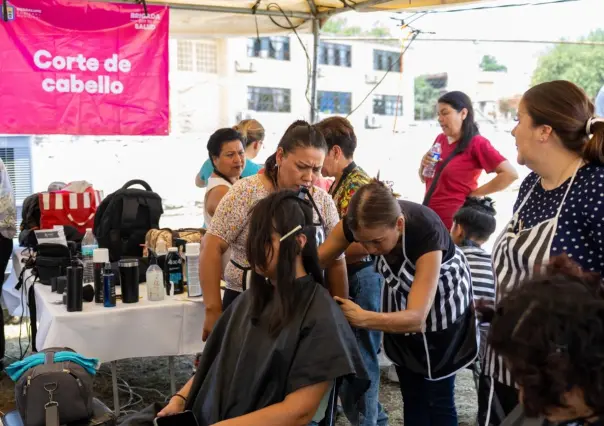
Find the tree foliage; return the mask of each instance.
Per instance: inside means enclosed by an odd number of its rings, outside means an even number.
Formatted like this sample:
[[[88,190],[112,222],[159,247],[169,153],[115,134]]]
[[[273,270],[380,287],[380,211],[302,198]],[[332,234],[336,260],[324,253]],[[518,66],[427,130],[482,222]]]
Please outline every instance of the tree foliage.
[[[595,97],[599,90],[604,84],[604,46],[574,45],[560,44],[551,49],[539,58],[538,64],[532,76],[532,83],[537,84],[554,80],[568,80],[583,88],[591,98]],[[604,42],[604,29],[600,29],[589,34],[583,41]]]
[[[359,26],[348,26],[346,18],[338,17],[340,18],[331,18],[324,23],[322,27],[322,32],[336,35],[349,36],[358,36],[381,37],[390,37],[391,33],[389,28],[383,26],[376,22],[370,30],[364,30]]]
[[[482,71],[501,72],[507,72],[507,67],[499,63],[495,57],[490,55],[484,55],[481,62],[480,67]]]
[[[436,107],[437,101],[440,95],[440,91],[429,84],[425,76],[420,76],[415,79],[414,95],[415,105],[415,120],[425,120],[434,119],[436,116]]]

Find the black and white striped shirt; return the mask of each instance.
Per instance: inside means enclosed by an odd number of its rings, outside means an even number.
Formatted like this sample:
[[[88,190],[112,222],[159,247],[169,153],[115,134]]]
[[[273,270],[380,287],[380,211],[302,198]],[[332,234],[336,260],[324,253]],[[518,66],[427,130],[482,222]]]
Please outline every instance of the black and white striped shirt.
[[[473,296],[475,302],[482,299],[492,305],[495,305],[495,282],[492,265],[491,255],[481,248],[473,246],[463,246],[460,247],[467,259],[471,272]]]

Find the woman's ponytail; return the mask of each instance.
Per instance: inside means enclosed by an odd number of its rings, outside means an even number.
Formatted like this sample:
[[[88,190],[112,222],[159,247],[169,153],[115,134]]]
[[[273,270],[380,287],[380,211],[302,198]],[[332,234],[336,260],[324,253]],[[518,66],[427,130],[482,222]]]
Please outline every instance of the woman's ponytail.
[[[586,161],[604,164],[604,118],[594,118],[589,119],[586,125],[586,133],[590,138],[584,148],[583,156]]]

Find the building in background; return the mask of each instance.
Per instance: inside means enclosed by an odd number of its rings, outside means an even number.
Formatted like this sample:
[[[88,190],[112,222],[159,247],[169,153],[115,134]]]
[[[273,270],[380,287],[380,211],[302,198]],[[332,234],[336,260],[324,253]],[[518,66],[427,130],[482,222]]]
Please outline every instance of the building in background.
[[[255,117],[270,131],[280,134],[295,119],[308,119],[310,112],[310,81],[312,50],[312,37],[301,34],[302,46],[296,36],[189,40],[171,40],[171,73],[173,132],[208,132],[220,126],[231,125],[241,119]],[[344,42],[320,42],[316,105],[319,120],[333,114],[349,116],[355,127],[372,128],[389,127],[395,119],[402,124],[413,121],[414,102],[412,73],[399,62],[400,50],[386,45],[356,41]]]

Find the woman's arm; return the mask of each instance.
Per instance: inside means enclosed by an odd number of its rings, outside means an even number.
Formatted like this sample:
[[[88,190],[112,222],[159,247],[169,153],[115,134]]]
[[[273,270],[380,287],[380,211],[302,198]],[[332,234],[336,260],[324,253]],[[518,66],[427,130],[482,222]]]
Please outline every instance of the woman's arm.
[[[346,263],[346,258],[336,260],[327,268],[326,273],[330,294],[333,296],[338,296],[344,298],[348,298],[349,293],[348,284],[348,279]]]
[[[228,250],[229,246],[223,239],[207,232],[204,237],[204,245],[200,257],[200,279],[203,292],[204,303],[206,309],[202,337],[205,342],[222,312],[222,305],[220,287],[220,283],[222,272],[222,255]]]
[[[200,174],[198,173],[195,178],[195,185],[200,188],[204,188],[207,186],[207,182],[201,178]]]
[[[470,195],[474,197],[481,197],[504,190],[506,188],[512,184],[518,177],[518,173],[509,161],[505,160],[496,167],[495,172],[497,175],[491,180],[471,193]]]
[[[363,310],[352,301],[336,298],[349,322],[356,327],[382,331],[392,333],[408,333],[425,331],[425,321],[433,305],[439,281],[442,258],[442,251],[432,251],[421,256],[416,263],[416,271],[407,300],[407,308],[403,311],[391,313],[379,313]]]
[[[325,242],[319,246],[318,251],[320,266],[323,270],[327,268],[343,253],[344,253],[351,243],[345,237],[341,220],[330,232]]]
[[[224,185],[213,187],[207,195],[205,201],[207,210],[209,215],[213,216],[218,205],[222,199],[226,194],[229,190],[229,186]]]
[[[365,248],[359,243],[353,243],[345,250],[345,255],[347,264],[353,264],[359,262],[369,256],[369,254]]]
[[[195,377],[192,377],[175,396],[172,397],[166,406],[158,413],[158,417],[161,417],[169,415],[183,412],[185,408],[186,403],[189,398],[190,391]]]
[[[305,426],[309,424],[313,418],[317,410],[322,399],[329,388],[331,382],[323,382],[310,386],[304,387],[288,395],[283,402],[277,403],[245,415],[214,424],[214,426]]]

